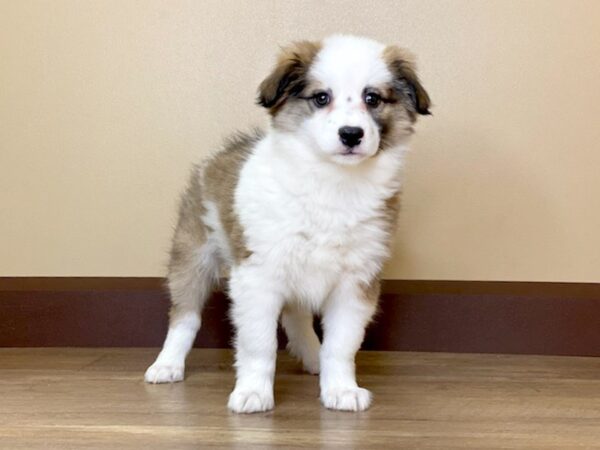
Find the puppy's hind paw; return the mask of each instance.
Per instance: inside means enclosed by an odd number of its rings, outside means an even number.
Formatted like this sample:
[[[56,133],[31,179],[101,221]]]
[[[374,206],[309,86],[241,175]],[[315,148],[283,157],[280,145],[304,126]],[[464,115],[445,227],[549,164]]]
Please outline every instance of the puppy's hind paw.
[[[320,365],[318,357],[316,358],[312,358],[309,360],[302,360],[302,363],[304,371],[310,374],[314,375],[318,375],[320,372]]]

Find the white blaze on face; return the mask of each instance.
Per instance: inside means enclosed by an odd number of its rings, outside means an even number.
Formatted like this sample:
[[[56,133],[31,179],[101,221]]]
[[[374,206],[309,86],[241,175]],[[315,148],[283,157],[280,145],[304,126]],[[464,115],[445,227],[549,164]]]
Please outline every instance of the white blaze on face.
[[[375,154],[379,146],[379,129],[364,102],[364,92],[367,87],[379,87],[391,81],[392,75],[382,57],[382,53],[385,47],[380,43],[367,39],[350,36],[336,35],[325,40],[322,48],[311,66],[308,78],[319,85],[319,89],[330,93],[331,101],[329,105],[318,109],[307,119],[302,128],[311,140],[317,152],[326,157],[343,164],[355,164]],[[339,129],[346,126],[362,128],[364,135],[359,144],[352,149],[352,153],[348,155],[348,149],[340,140]]]

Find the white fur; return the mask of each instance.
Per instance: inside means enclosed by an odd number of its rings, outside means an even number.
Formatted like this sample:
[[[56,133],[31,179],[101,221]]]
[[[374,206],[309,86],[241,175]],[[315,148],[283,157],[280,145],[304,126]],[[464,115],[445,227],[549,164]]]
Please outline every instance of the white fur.
[[[322,311],[325,335],[320,358],[322,403],[328,408],[354,411],[366,409],[370,403],[370,394],[356,385],[354,374],[354,356],[362,341],[364,328],[373,314],[375,305],[368,305],[359,295],[359,285],[368,283],[378,275],[388,254],[385,220],[376,213],[384,209],[384,201],[399,190],[403,148],[390,148],[377,157],[356,166],[347,166],[319,161],[300,139],[273,131],[257,147],[243,168],[236,193],[236,206],[252,255],[231,272],[230,293],[234,303],[232,318],[238,330],[236,366],[238,370],[236,387],[228,405],[235,412],[262,411],[273,407],[273,382],[276,348],[275,334],[277,319],[285,303],[292,302],[304,311]],[[301,344],[294,343],[305,365],[311,370],[317,345],[310,336],[304,350]]]
[[[330,91],[332,96],[331,107],[320,109],[301,125],[299,131],[313,151],[340,164],[356,164],[374,155],[379,147],[379,135],[377,126],[368,111],[363,101],[363,92],[365,87],[376,87],[391,80],[392,76],[387,66],[380,56],[384,49],[383,45],[371,40],[354,36],[336,35],[325,40],[323,47],[310,68],[310,76],[319,81],[322,86]],[[343,126],[361,127],[365,134],[360,145],[354,148],[354,155],[341,154],[346,150],[339,138],[338,130]]]
[[[200,325],[199,315],[191,311],[174,324],[171,324],[163,347],[156,360],[147,370],[145,374],[145,381],[149,383],[163,383],[174,382],[183,380],[185,363],[185,359],[191,348]]]
[[[257,148],[243,168],[236,193],[236,209],[245,232],[248,247],[253,253],[239,269],[258,267],[260,277],[277,282],[279,294],[287,298],[293,298],[316,311],[320,310],[324,300],[341,279],[355,278],[357,282],[369,283],[379,272],[388,251],[384,219],[377,212],[384,209],[384,201],[400,189],[399,172],[402,160],[402,148],[388,149],[376,158],[365,161],[359,166],[349,167],[312,160],[312,154],[303,147],[303,143],[289,136],[272,132]]]
[[[369,407],[371,400],[371,393],[356,384],[354,357],[359,348],[364,336],[364,330],[375,309],[375,304],[366,302],[360,298],[356,288],[356,280],[349,278],[339,281],[323,308],[323,326],[325,338],[320,354],[321,364],[321,376],[320,380],[321,394],[321,401],[327,408],[351,411],[360,411]]]
[[[324,340],[319,359],[321,375],[321,400],[327,408],[356,411],[365,409],[370,405],[371,395],[355,383],[354,357],[362,341],[365,327],[374,313],[375,305],[361,297],[361,288],[377,277],[388,254],[388,233],[381,212],[385,207],[385,201],[399,191],[403,146],[387,149],[372,159],[380,144],[377,126],[364,107],[362,95],[365,86],[375,86],[391,80],[391,74],[380,57],[384,46],[369,40],[339,36],[326,40],[311,69],[312,75],[333,93],[333,107],[318,111],[291,132],[273,130],[259,143],[243,168],[236,191],[235,204],[252,255],[232,271],[230,283],[233,302],[232,318],[237,328],[237,382],[228,407],[237,412],[262,411],[273,407],[273,382],[275,363],[277,318],[285,305],[283,324],[290,337],[290,348],[311,372],[319,370],[315,360],[319,346],[311,326],[300,311],[319,311],[323,314]],[[345,125],[362,127],[365,131],[358,157],[347,158],[339,153],[342,148],[337,130]]]

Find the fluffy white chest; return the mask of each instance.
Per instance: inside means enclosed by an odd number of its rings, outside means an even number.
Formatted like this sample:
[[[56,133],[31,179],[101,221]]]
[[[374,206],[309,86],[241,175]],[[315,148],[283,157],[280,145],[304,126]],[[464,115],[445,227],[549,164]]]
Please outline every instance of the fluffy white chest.
[[[243,228],[247,246],[252,254],[251,261],[267,276],[281,287],[283,294],[289,298],[308,303],[316,309],[341,279],[367,283],[377,276],[388,253],[389,228],[385,208],[386,200],[397,192],[399,185],[399,167],[388,167],[389,175],[374,183],[359,173],[349,178],[339,178],[318,172],[321,168],[281,165],[272,159],[267,160],[268,152],[256,152],[244,166],[236,192],[236,210]]]

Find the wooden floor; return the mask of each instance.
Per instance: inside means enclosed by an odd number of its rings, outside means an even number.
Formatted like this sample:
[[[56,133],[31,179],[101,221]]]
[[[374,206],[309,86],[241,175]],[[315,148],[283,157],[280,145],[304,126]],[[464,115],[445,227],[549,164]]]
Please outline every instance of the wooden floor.
[[[152,349],[0,349],[0,449],[76,449],[99,448],[124,449],[234,448],[239,449],[288,448],[342,448],[346,449],[419,448],[453,449],[526,448],[551,449],[600,448],[600,358],[591,358],[363,352],[357,358],[360,383],[374,392],[375,404],[369,411],[357,414],[328,411],[318,403],[318,378],[300,372],[296,363],[283,353],[279,357],[276,384],[276,409],[270,413],[240,416],[229,413],[225,407],[227,396],[232,387],[231,352],[223,350],[194,350],[189,359],[186,382],[170,385],[145,385],[142,380],[143,371],[157,353]]]

